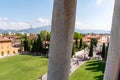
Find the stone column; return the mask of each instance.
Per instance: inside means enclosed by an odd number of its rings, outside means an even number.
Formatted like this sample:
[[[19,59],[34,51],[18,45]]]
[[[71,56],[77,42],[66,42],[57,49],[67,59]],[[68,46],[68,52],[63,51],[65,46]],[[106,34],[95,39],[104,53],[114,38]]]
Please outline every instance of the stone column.
[[[47,80],[69,80],[69,76],[70,62],[72,50],[73,41],[73,37],[75,22],[76,6],[76,2],[78,1],[74,0],[54,0],[54,6],[53,11],[52,24],[50,46],[49,57],[48,76]]]
[[[108,56],[106,64],[105,75],[104,76],[104,80],[119,80],[119,76],[118,78],[120,67],[120,0],[115,0],[115,3],[113,16],[112,27],[111,32],[110,43],[109,47]]]

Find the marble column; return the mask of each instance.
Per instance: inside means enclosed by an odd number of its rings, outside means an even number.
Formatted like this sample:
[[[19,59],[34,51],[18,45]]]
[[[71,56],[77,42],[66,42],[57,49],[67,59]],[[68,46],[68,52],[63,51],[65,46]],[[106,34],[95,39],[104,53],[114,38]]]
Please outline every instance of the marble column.
[[[69,80],[69,76],[70,62],[71,55],[72,51],[73,37],[75,22],[76,6],[77,1],[75,0],[54,0],[53,14],[52,19],[51,37],[50,43],[49,60],[48,72],[48,76],[47,80]]]
[[[120,0],[115,0],[114,12],[113,15],[112,26],[111,33],[110,42],[108,54],[108,58],[107,59],[105,71],[104,80],[119,80],[119,76],[120,64]]]

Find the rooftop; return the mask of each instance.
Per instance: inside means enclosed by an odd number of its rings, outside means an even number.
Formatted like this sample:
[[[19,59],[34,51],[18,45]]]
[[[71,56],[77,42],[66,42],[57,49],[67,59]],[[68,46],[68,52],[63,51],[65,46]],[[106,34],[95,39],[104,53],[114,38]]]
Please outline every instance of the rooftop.
[[[0,43],[7,42],[11,42],[11,40],[9,39],[4,38],[0,38]]]

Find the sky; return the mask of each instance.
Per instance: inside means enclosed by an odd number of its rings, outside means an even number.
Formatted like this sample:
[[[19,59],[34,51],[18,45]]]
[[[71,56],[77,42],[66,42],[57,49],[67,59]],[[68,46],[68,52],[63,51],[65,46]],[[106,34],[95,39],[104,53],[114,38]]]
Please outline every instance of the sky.
[[[48,25],[51,25],[52,13],[53,8],[53,4],[54,0],[0,0],[0,29],[5,29],[5,30],[9,29],[13,29],[17,30],[24,29],[32,27],[33,28],[40,27]],[[94,30],[98,29],[101,30],[105,30],[109,31],[111,28],[112,19],[114,4],[114,0],[77,0],[76,18],[75,27],[76,27],[80,29],[89,29]]]

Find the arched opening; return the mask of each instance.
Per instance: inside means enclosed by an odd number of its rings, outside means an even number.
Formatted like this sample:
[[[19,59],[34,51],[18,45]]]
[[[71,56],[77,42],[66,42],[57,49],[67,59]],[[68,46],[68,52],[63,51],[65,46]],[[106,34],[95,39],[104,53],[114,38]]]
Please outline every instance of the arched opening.
[[[2,50],[1,55],[2,56],[4,56],[4,52]]]
[[[7,53],[9,56],[10,53],[8,49]]]
[[[16,54],[15,50],[14,52],[13,50],[13,54]]]

